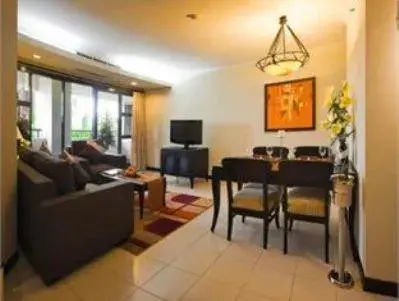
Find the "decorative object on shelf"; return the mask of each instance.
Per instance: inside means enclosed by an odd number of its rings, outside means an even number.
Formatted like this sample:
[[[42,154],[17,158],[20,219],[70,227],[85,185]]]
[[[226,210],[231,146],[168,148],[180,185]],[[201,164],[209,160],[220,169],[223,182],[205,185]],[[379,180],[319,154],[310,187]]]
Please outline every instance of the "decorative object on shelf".
[[[277,133],[277,138],[279,139],[280,153],[280,158],[283,158],[283,151],[282,147],[284,146],[284,139],[286,136],[286,131],[284,130],[279,130]]]
[[[332,89],[331,93],[326,101],[325,105],[328,109],[327,118],[323,121],[322,126],[330,131],[332,139],[332,145],[337,144],[338,155],[334,172],[332,176],[333,186],[333,201],[335,205],[339,207],[338,269],[332,269],[328,275],[330,282],[342,288],[352,288],[354,285],[354,280],[350,273],[345,271],[346,235],[345,219],[346,209],[350,207],[352,203],[352,192],[355,180],[354,176],[349,173],[349,164],[347,140],[354,132],[353,125],[353,116],[349,108],[354,102],[350,94],[350,88],[346,80],[339,89]]]
[[[281,76],[288,75],[297,70],[306,64],[310,57],[308,52],[305,47],[287,23],[287,16],[280,16],[280,28],[269,50],[267,55],[256,63],[256,67],[263,72],[266,72],[272,75]]]
[[[315,130],[315,124],[316,115],[315,104],[315,93],[316,83],[315,76],[311,78],[308,78],[290,81],[268,84],[265,85],[265,131],[277,131],[279,130],[292,131]]]
[[[137,167],[133,166],[129,166],[123,173],[123,175],[127,177],[131,177],[133,178],[138,176],[137,172],[137,170],[138,172]]]

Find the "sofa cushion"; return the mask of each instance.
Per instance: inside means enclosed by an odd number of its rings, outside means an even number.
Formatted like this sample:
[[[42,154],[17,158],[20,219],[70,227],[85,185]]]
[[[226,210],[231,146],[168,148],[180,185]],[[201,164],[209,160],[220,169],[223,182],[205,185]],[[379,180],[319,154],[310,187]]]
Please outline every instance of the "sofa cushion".
[[[39,151],[34,152],[33,167],[41,173],[54,181],[57,187],[58,194],[61,195],[69,193],[75,191],[75,182],[73,173],[73,169],[67,161],[50,156],[46,153]]]
[[[39,150],[51,156],[53,156],[52,152],[51,151],[48,147],[47,141],[43,141],[40,146]]]
[[[85,188],[86,184],[91,181],[91,177],[89,174],[80,163],[80,161],[75,157],[70,154],[69,154],[65,149],[63,153],[60,157],[66,160],[71,166],[72,167],[74,176],[75,184],[77,190],[81,190]]]
[[[88,159],[91,164],[95,164],[99,163],[103,155],[103,154],[91,145],[90,144],[86,144],[85,146],[77,155],[84,158]]]

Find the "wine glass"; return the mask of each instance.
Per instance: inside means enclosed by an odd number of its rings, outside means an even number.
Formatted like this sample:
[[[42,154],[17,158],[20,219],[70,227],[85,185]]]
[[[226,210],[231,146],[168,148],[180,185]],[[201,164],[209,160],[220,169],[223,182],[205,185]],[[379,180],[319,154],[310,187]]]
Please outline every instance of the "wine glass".
[[[327,154],[327,147],[321,146],[319,148],[319,153],[321,157],[321,158],[325,158],[325,157]]]
[[[273,150],[273,148],[271,147],[267,147],[266,150],[267,154],[269,158],[272,158]]]

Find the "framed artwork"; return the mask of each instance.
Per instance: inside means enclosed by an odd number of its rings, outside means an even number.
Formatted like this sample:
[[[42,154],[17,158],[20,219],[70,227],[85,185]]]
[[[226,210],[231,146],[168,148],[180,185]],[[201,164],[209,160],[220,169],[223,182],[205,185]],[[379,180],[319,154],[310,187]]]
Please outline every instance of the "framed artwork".
[[[291,131],[296,131],[315,130],[316,111],[315,110],[315,95],[316,91],[315,82],[315,77],[309,78],[270,84],[265,84],[265,131],[276,131],[280,130]]]

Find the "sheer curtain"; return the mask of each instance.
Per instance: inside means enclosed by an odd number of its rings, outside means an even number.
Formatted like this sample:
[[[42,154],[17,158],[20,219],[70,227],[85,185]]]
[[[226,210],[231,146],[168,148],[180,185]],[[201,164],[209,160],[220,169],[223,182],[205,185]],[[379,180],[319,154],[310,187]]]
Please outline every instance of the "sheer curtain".
[[[144,93],[134,92],[133,97],[133,109],[132,116],[133,114],[132,123],[133,130],[132,143],[132,156],[131,160],[132,164],[141,169],[145,169],[147,165],[147,154],[146,131],[146,123],[145,100]]]

